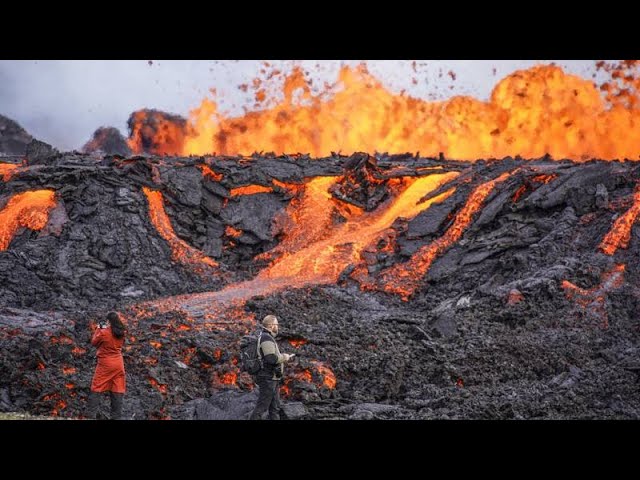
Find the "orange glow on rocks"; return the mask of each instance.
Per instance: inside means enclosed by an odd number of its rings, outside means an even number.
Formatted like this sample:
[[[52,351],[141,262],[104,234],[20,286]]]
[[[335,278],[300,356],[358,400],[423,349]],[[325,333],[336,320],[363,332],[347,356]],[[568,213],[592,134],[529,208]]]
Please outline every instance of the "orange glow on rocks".
[[[230,236],[228,237],[238,238],[242,236],[243,234],[242,230],[237,229],[231,226],[227,226],[225,229],[225,235]]]
[[[223,179],[223,175],[215,172],[208,165],[202,164],[203,165],[198,165],[198,167],[202,172],[204,177],[217,182],[221,181]]]
[[[633,196],[633,204],[627,211],[616,219],[612,227],[602,241],[599,247],[606,255],[613,255],[618,248],[627,248],[631,237],[632,228],[635,223],[640,212],[640,188],[637,188]]]
[[[0,163],[0,177],[4,182],[8,182],[18,167],[19,166],[14,164]]]
[[[152,387],[159,391],[160,393],[165,394],[167,393],[167,385],[165,384],[160,384],[157,380],[152,377],[148,377],[148,380]]]
[[[474,216],[481,208],[489,195],[497,184],[507,179],[513,173],[505,172],[498,177],[482,184],[473,191],[465,204],[455,217],[453,224],[449,227],[442,237],[435,240],[430,244],[422,247],[407,262],[395,265],[383,271],[380,275],[383,290],[391,293],[400,294],[405,301],[412,295],[429,269],[434,260],[452,245],[459,240],[472,221]]]
[[[239,196],[248,195],[252,195],[260,193],[269,193],[273,191],[273,188],[260,185],[249,185],[247,186],[238,187],[230,190],[230,194],[232,197]]]
[[[217,267],[218,263],[208,257],[198,250],[190,246],[176,235],[174,231],[169,218],[165,211],[163,198],[160,192],[143,187],[144,194],[146,195],[149,205],[149,212],[151,221],[157,231],[160,235],[170,246],[173,260],[180,263],[188,264],[194,267],[195,271],[199,272],[203,271],[202,267]]]
[[[7,250],[14,236],[19,228],[28,228],[32,230],[41,230],[47,224],[51,210],[57,205],[54,196],[54,191],[50,190],[36,190],[15,194],[0,212],[0,251]]]
[[[335,375],[331,369],[327,366],[320,362],[315,361],[311,363],[313,363],[318,372],[322,375],[323,379],[323,385],[330,389],[334,389],[337,383]]]
[[[588,318],[593,318],[601,322],[602,328],[608,328],[608,317],[606,309],[606,297],[608,293],[621,287],[624,282],[625,264],[618,264],[608,271],[602,272],[600,285],[594,287],[590,289],[583,289],[566,280],[561,281],[561,285],[565,292],[567,299],[574,301],[581,309]]]

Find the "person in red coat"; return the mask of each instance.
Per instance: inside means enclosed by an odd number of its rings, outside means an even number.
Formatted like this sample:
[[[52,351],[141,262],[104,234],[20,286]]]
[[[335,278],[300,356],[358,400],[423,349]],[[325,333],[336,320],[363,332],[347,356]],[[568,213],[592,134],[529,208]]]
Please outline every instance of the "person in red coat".
[[[126,390],[126,384],[124,364],[122,353],[122,348],[125,340],[124,336],[126,329],[116,312],[110,312],[107,316],[108,322],[101,322],[96,329],[91,340],[91,344],[97,347],[97,357],[98,361],[92,381],[88,402],[89,418],[96,418],[101,393],[110,392],[111,408],[111,420],[121,420],[124,394]]]

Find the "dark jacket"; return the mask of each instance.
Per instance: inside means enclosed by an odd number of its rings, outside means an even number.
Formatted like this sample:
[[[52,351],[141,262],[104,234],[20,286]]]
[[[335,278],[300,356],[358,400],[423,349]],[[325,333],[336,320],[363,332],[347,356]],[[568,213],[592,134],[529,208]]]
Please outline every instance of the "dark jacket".
[[[280,352],[277,344],[273,336],[264,328],[260,337],[260,352],[262,356],[263,363],[263,367],[257,376],[264,378],[269,378],[274,380],[281,379],[283,375],[284,357]]]

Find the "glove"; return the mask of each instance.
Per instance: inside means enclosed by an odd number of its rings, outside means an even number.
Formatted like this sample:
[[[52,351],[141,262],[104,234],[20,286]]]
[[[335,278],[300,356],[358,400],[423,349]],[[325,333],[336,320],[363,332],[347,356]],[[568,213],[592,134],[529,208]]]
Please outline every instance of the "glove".
[[[284,358],[284,361],[287,362],[296,354],[285,354],[287,353],[283,354]]]

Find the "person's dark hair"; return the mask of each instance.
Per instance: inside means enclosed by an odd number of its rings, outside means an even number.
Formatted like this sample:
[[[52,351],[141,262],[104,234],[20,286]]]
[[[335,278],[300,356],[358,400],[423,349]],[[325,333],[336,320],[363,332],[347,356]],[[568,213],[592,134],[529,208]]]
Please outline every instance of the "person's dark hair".
[[[120,319],[116,312],[110,312],[107,314],[107,318],[109,321],[111,326],[111,330],[115,338],[123,338],[126,328]]]

